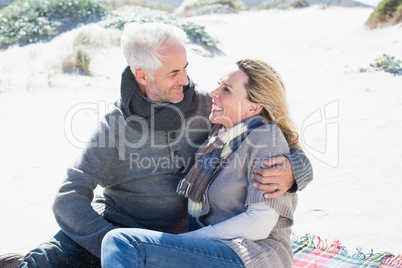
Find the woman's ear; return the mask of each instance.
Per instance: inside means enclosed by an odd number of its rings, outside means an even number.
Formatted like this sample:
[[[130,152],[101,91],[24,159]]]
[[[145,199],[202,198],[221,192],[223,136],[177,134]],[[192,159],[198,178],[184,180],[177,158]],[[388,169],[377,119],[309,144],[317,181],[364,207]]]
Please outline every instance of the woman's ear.
[[[149,82],[149,77],[146,72],[142,69],[137,69],[134,74],[137,80],[140,85],[144,85],[144,86],[148,84]]]
[[[249,108],[249,112],[251,116],[253,116],[261,113],[262,109],[262,105],[261,107],[260,105],[255,103],[251,103]]]

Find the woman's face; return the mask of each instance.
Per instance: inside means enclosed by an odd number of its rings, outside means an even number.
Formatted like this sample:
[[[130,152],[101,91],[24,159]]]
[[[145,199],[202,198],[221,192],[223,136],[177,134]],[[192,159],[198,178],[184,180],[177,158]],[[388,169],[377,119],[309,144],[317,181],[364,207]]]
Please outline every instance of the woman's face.
[[[226,127],[226,129],[230,128],[251,117],[259,113],[260,109],[257,108],[260,106],[248,100],[247,90],[245,87],[248,77],[243,71],[237,68],[236,70],[227,74],[221,78],[218,88],[209,93],[213,100],[213,103],[209,119],[212,123],[221,124]]]

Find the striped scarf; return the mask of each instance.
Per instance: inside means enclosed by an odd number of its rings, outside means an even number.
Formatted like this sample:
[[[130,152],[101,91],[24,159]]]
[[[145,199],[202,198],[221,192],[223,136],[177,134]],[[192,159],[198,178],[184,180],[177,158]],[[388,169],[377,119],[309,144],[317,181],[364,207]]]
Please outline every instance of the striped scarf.
[[[189,213],[191,209],[191,204],[199,208],[202,203],[202,197],[206,188],[221,168],[224,168],[228,158],[240,145],[251,131],[265,124],[265,122],[261,116],[254,116],[235,126],[226,131],[222,132],[222,125],[215,125],[212,130],[209,138],[199,149],[196,156],[196,162],[184,179],[179,182],[177,189],[177,193],[185,197],[190,199]]]

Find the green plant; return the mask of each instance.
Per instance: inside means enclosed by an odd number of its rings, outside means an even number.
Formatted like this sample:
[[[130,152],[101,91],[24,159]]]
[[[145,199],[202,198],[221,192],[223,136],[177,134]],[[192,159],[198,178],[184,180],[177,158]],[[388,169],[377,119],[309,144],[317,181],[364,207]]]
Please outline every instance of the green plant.
[[[290,3],[290,7],[293,8],[302,8],[310,6],[310,1],[308,0],[295,0],[297,1],[293,1]]]
[[[125,1],[119,0],[108,0],[106,4],[110,9],[115,10],[116,10],[123,7],[124,6],[139,6],[139,7],[155,9],[160,10],[171,13],[173,13],[173,8],[166,5],[164,5],[159,3],[155,4],[148,3],[150,2],[146,0],[123,0]]]
[[[175,15],[159,10],[157,10],[135,6],[129,6],[112,12],[106,16],[102,22],[102,25],[106,28],[113,28],[122,30],[125,24],[129,22],[145,23],[148,22],[159,22],[164,23],[182,28],[185,31],[191,42],[202,45],[211,50],[218,51],[217,46],[218,41],[209,35],[204,26],[188,21],[183,21]]]
[[[257,8],[258,9],[271,9],[278,8],[283,9],[288,7],[288,0],[269,0],[260,4]]]
[[[258,6],[258,9],[280,9],[297,8],[301,8],[306,7],[310,5],[310,1],[308,0],[269,0],[264,2]]]
[[[182,23],[179,23],[177,26],[181,27],[186,33],[188,37],[191,42],[203,45],[209,48],[216,48],[217,43],[218,43],[216,39],[212,38],[205,30],[205,26],[198,25],[192,22],[186,22]]]
[[[178,18],[174,15],[160,10],[156,10],[148,8],[144,8],[137,6],[126,6],[114,11],[113,11],[104,17],[102,24],[105,28],[113,28],[122,30],[124,28],[124,24],[128,22],[136,22],[140,23],[153,22],[161,22],[171,24],[176,22]]]
[[[375,9],[372,13],[368,19],[365,24],[370,28],[374,28],[397,24],[402,21],[402,0],[382,0]]]
[[[238,0],[200,0],[194,1],[184,1],[180,7],[175,11],[178,15],[183,17],[196,16],[208,14],[226,14],[235,13],[239,10],[245,9],[243,2]]]
[[[370,65],[372,67],[376,70],[381,70],[394,74],[402,74],[402,65],[401,67],[402,61],[398,59],[397,58],[396,60],[394,56],[391,56],[387,54],[382,54],[384,55],[374,60]]]
[[[109,11],[95,0],[16,0],[10,5],[0,11],[0,47],[8,46],[15,43],[24,44],[30,43],[55,36],[62,30],[83,21],[94,21],[98,19]]]
[[[244,8],[244,5],[240,2],[236,0],[199,0],[190,5],[188,5],[184,7],[184,10],[187,11],[197,9],[201,7],[203,7],[213,5],[222,5],[227,6],[236,10],[239,10]]]

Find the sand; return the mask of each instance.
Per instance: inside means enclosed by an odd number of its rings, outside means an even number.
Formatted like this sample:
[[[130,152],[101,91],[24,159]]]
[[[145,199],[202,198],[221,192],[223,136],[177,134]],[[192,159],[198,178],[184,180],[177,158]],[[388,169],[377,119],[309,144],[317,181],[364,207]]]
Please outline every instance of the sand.
[[[354,8],[313,6],[305,9],[289,10],[245,11],[238,14],[201,16],[188,19],[205,25],[208,32],[220,42],[219,47],[225,55],[212,55],[193,44],[188,47],[189,74],[201,91],[209,91],[215,88],[220,77],[237,59],[249,57],[262,59],[272,64],[282,75],[288,90],[288,101],[301,136],[301,143],[314,167],[314,181],[299,193],[299,204],[295,218],[294,233],[300,236],[308,233],[332,240],[337,239],[353,253],[358,246],[364,251],[402,253],[400,226],[402,221],[402,164],[402,140],[399,135],[402,131],[402,77],[383,72],[359,72],[360,68],[367,68],[372,60],[386,54],[402,59],[402,27],[396,26],[373,30],[364,27],[364,22],[372,12],[373,8]],[[71,45],[72,39],[78,29],[56,37],[52,42],[34,44],[22,47],[14,46],[0,52],[0,177],[2,184],[0,188],[0,253],[15,252],[25,253],[56,233],[59,228],[53,217],[51,206],[55,193],[63,178],[67,166],[72,164],[98,119],[119,96],[120,75],[126,64],[119,47],[100,48],[93,57],[90,76],[63,74],[55,67]],[[111,34],[94,25],[88,25],[90,29],[103,35]]]

